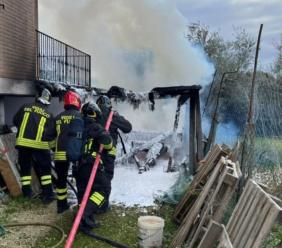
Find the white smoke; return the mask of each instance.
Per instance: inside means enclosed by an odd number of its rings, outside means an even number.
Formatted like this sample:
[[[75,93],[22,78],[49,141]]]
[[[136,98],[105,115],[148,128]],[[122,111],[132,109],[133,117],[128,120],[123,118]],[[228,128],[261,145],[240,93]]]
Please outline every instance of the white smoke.
[[[106,88],[115,85],[138,91],[148,91],[154,87],[161,86],[204,84],[210,81],[214,66],[208,63],[203,53],[190,45],[185,37],[185,32],[188,21],[181,14],[173,1],[166,0],[80,0],[39,0],[39,29],[75,47],[88,53],[92,56],[92,86]],[[174,111],[161,112],[158,117],[154,118],[158,120],[162,117],[162,125],[169,123],[169,129],[173,124]],[[136,118],[144,120],[144,111],[140,111]],[[153,126],[144,122],[144,125]],[[176,105],[170,108],[175,109]]]
[[[107,87],[116,84],[134,90],[150,90],[153,86],[203,84],[212,72],[212,68],[206,61],[203,55],[197,50],[190,46],[184,34],[188,22],[177,9],[173,1],[163,0],[106,0],[82,0],[78,1],[62,0],[39,0],[39,27],[48,33],[51,33],[70,44],[92,55],[92,76],[94,81],[93,86]]]

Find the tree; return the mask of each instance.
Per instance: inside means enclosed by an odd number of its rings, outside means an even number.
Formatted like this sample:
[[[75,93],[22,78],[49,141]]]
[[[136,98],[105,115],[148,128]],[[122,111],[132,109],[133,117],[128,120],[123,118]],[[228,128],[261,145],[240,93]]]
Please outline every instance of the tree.
[[[209,27],[205,25],[201,25],[200,23],[192,23],[188,28],[187,39],[193,44],[202,47],[208,56],[214,64],[216,68],[219,72],[231,71],[235,69],[243,70],[247,70],[253,58],[253,51],[255,43],[254,39],[242,28],[234,28],[234,40],[230,41],[225,41],[218,32],[209,31]]]
[[[187,38],[193,45],[202,47],[211,61],[215,66],[217,73],[214,82],[213,87],[207,109],[207,115],[210,116],[213,114],[215,104],[217,100],[220,82],[222,78],[223,73],[238,70],[238,73],[228,75],[223,82],[219,102],[219,121],[224,122],[234,122],[237,127],[241,127],[245,125],[246,121],[246,116],[248,104],[248,93],[249,91],[251,78],[249,73],[247,73],[254,56],[254,49],[255,41],[243,28],[234,28],[234,39],[227,41],[217,32],[210,31],[208,26],[202,25],[199,23],[194,23],[188,26],[188,31]],[[206,98],[210,85],[203,90],[202,98]]]

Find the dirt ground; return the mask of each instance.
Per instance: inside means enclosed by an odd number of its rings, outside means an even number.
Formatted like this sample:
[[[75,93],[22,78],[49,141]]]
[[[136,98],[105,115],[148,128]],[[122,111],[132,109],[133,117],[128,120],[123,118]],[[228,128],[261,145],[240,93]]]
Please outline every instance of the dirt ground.
[[[26,248],[35,247],[35,244],[38,238],[43,236],[49,231],[51,227],[45,226],[22,226],[20,227],[9,227],[5,228],[6,232],[4,236],[0,237],[0,248]],[[56,213],[56,206],[54,201],[53,203],[46,206],[41,204],[31,210],[32,209],[17,211],[9,215],[8,222],[11,223],[27,223],[31,222],[48,223],[53,224],[61,219],[63,217]],[[0,215],[4,214],[10,209],[7,209],[8,205],[0,204]]]

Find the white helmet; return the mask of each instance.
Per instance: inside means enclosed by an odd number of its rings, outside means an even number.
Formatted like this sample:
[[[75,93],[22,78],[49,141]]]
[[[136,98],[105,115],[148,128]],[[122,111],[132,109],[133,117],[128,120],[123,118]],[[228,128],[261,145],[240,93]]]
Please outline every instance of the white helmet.
[[[51,100],[51,94],[49,90],[45,88],[44,88],[41,93],[40,97],[37,98],[37,102],[38,101],[45,105],[49,105]]]

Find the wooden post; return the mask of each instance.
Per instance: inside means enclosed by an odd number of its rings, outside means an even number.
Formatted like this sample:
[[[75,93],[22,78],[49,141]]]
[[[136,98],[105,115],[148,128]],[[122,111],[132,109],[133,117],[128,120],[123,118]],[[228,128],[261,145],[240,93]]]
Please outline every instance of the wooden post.
[[[179,118],[180,114],[181,104],[180,97],[179,97],[177,102],[177,106],[175,116],[173,131],[176,132],[178,127],[179,122]]]
[[[253,123],[253,106],[254,98],[255,84],[257,65],[259,50],[261,36],[263,25],[262,23],[260,26],[257,42],[256,50],[254,67],[252,81],[250,96],[249,108],[248,111],[247,122],[245,130],[242,152],[241,166],[242,170],[242,179],[240,183],[240,187],[239,191],[242,192],[244,185],[245,185],[246,177],[252,177],[252,154],[253,150],[254,142],[255,127]],[[248,170],[247,167],[247,163],[248,165]]]
[[[200,105],[199,92],[198,90],[196,94],[195,92],[196,102],[196,129],[197,147],[197,161],[199,161],[203,159],[203,149],[202,132],[201,116],[200,109]]]
[[[195,123],[196,118],[195,113],[195,106],[196,102],[195,100],[195,96],[191,96],[190,101],[190,116],[189,135],[189,168],[191,175],[194,175],[196,171],[196,154],[195,140],[196,136]]]

